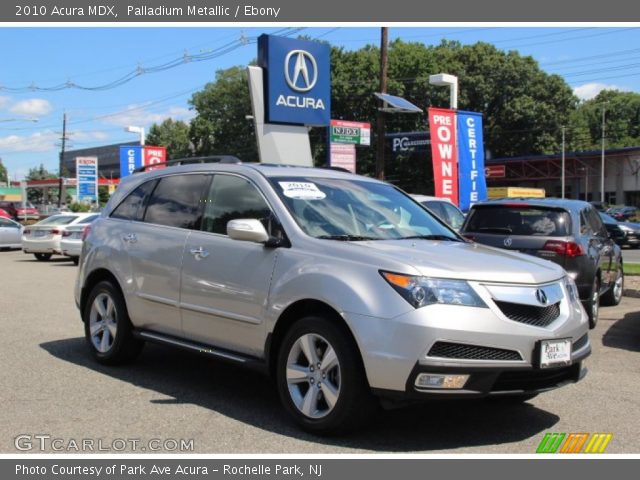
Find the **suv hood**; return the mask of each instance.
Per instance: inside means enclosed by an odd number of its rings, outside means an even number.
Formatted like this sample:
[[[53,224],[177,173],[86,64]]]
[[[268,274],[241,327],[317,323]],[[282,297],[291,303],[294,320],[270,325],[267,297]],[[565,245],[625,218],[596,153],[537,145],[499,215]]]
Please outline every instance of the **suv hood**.
[[[389,261],[402,262],[415,268],[421,275],[436,277],[489,282],[535,284],[551,282],[562,278],[565,274],[564,270],[552,262],[516,252],[489,247],[475,243],[423,240],[391,240],[354,242],[350,244],[374,251],[379,255],[388,257]]]

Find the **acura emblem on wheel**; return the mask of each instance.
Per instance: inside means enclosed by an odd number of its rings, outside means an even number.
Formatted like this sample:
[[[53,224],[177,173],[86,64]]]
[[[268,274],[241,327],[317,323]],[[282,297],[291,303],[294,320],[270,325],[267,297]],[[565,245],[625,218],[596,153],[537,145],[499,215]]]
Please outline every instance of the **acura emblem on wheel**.
[[[508,238],[504,239],[504,242],[503,242],[506,247],[510,247],[512,244],[512,238],[510,237],[506,237]]]

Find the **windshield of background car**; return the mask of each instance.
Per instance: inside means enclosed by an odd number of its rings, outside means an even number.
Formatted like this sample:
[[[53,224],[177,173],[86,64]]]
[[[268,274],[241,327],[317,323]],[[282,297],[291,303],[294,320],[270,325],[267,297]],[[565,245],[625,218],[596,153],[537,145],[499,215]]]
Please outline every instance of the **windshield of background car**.
[[[617,224],[618,222],[619,221],[607,214],[602,212],[598,212],[601,218],[604,223],[610,223]]]
[[[427,238],[459,241],[459,237],[406,195],[390,185],[356,180],[308,177],[279,177],[270,179],[276,191],[304,232],[313,237],[342,240],[383,240],[409,238]]]
[[[43,220],[37,223],[38,226],[43,225],[66,225],[71,223],[79,217],[75,215],[54,215]]]
[[[569,213],[563,210],[546,208],[536,206],[487,205],[471,209],[467,223],[463,229],[465,233],[469,232],[480,233],[531,236],[541,236],[562,237],[570,235],[571,227]]]

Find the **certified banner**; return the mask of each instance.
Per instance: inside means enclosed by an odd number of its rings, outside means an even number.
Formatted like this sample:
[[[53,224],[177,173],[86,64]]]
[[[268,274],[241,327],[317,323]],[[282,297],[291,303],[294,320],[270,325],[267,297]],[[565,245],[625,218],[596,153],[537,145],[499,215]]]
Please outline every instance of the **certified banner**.
[[[484,164],[484,155],[482,121],[482,114],[474,112],[457,111],[459,168],[459,208],[466,212],[473,204],[487,199],[487,191]]]
[[[428,109],[431,138],[432,159],[434,172],[435,196],[450,199],[454,204],[458,205],[458,178],[456,132],[455,112],[453,110],[430,108]]]

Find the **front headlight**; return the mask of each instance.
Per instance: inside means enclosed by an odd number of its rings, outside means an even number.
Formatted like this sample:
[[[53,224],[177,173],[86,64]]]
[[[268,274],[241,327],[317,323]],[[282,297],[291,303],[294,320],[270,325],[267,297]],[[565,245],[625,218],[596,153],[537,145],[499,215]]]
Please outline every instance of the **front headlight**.
[[[631,228],[625,225],[619,224],[618,226],[623,232],[628,233],[635,231]]]
[[[575,303],[579,301],[579,295],[578,291],[577,286],[573,278],[566,276],[564,282],[565,280],[565,287],[568,293],[568,296],[571,303]]]
[[[381,271],[383,278],[409,303],[415,308],[418,308],[434,304],[443,304],[469,306],[488,308],[487,306],[466,281],[434,278],[428,277],[407,275]]]

